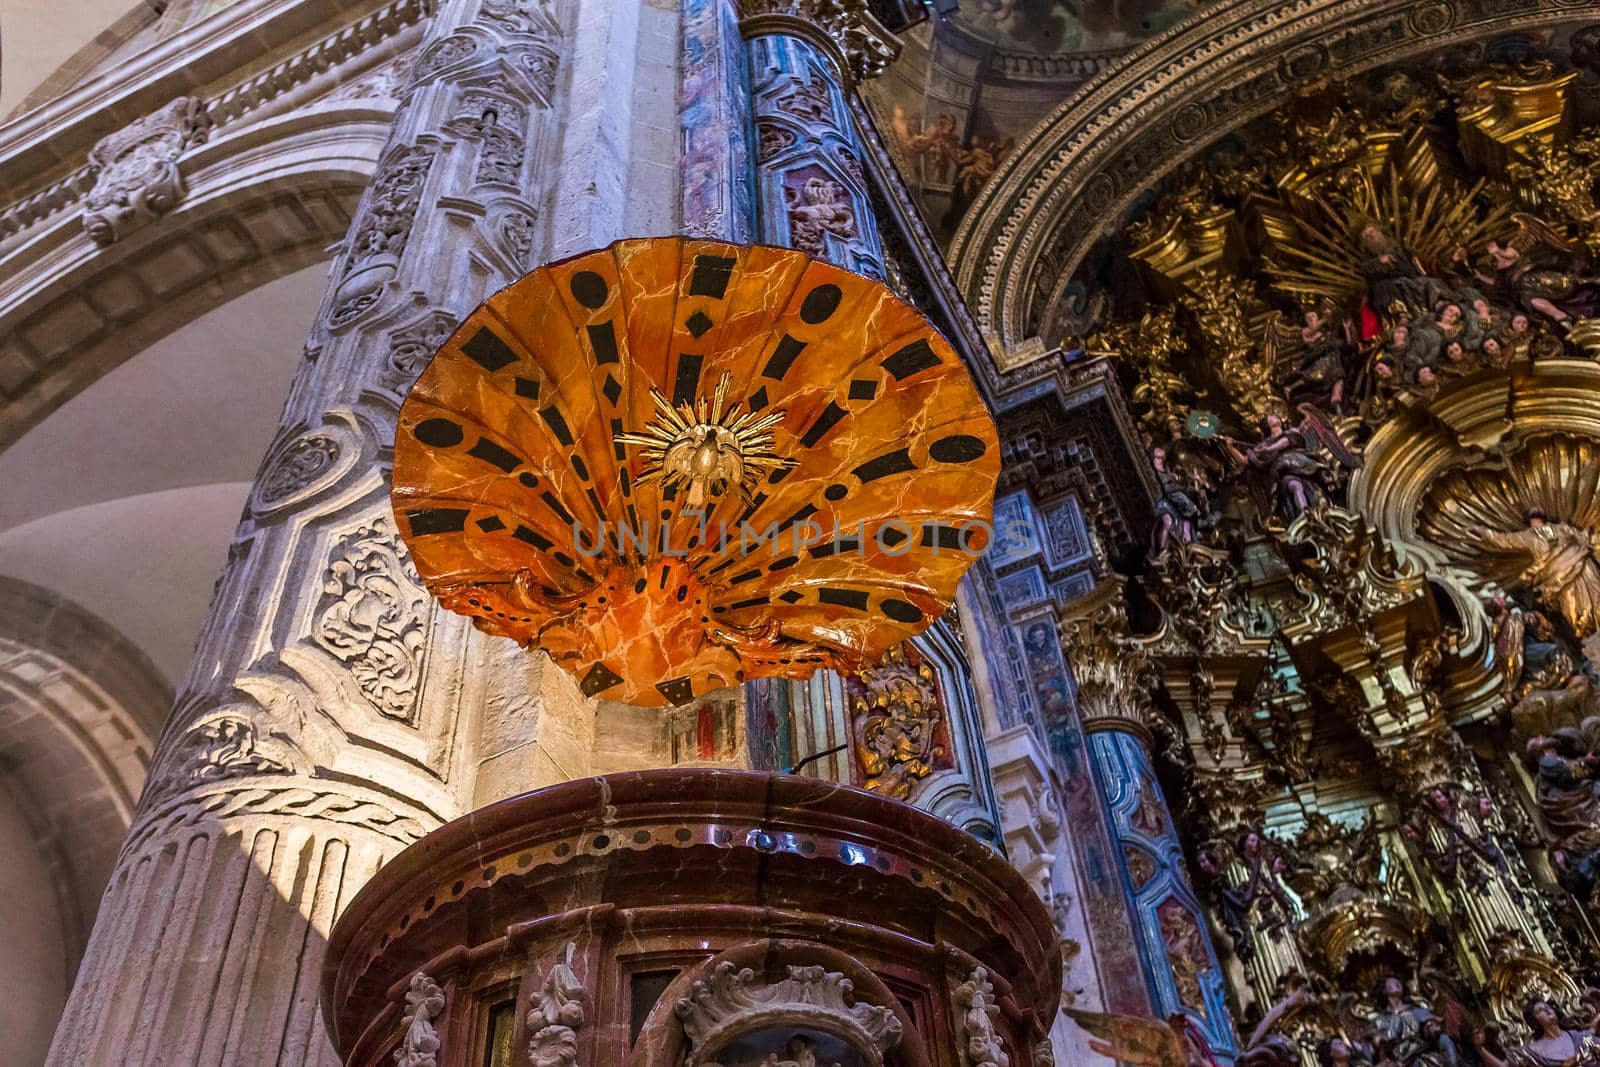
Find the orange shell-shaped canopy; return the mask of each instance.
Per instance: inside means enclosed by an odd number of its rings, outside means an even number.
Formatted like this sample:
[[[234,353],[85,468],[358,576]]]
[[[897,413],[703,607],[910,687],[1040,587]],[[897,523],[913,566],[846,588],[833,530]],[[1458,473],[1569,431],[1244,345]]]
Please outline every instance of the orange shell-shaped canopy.
[[[963,572],[987,544],[999,458],[994,426],[961,360],[922,315],[880,284],[795,251],[676,238],[630,240],[535,270],[479,306],[435,355],[401,409],[394,450],[393,506],[419,573],[445,607],[472,616],[481,629],[542,648],[577,678],[585,694],[641,705],[682,704],[710,690],[756,677],[806,677],[821,666],[856,672],[945,612]]]

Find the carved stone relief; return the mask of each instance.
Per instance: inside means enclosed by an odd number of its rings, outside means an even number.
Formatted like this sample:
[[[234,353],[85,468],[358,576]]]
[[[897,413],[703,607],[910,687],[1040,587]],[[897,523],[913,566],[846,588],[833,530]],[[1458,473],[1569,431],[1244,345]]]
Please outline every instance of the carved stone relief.
[[[974,968],[969,977],[955,986],[952,995],[958,1020],[957,1028],[959,1037],[958,1050],[963,1067],[1009,1067],[1010,1058],[994,1025],[1000,1017],[1000,1008],[986,968],[979,966]]]
[[[685,1067],[712,1067],[716,1051],[739,1035],[771,1027],[809,1027],[840,1036],[874,1067],[883,1064],[884,1056],[899,1043],[903,1027],[897,1015],[888,1007],[861,1002],[854,997],[853,983],[840,973],[817,966],[788,966],[786,977],[770,983],[748,968],[738,969],[729,961],[719,962],[708,977],[695,982],[673,1008],[691,1048]]]
[[[577,1031],[585,1022],[584,988],[572,966],[575,944],[569,941],[546,975],[539,991],[532,998],[532,1006],[527,1017],[527,1027],[530,1034],[528,1056],[531,1067],[572,1067],[577,1058]]]
[[[380,516],[342,535],[333,547],[313,630],[314,641],[345,664],[363,695],[385,716],[411,722],[422,675],[429,601],[411,562],[396,537],[391,520]]]
[[[346,325],[378,301],[387,283],[394,278],[413,229],[425,182],[435,156],[433,150],[414,146],[396,150],[385,162],[371,184],[360,222],[350,242],[329,316],[329,324],[334,327]]]
[[[790,232],[790,242],[793,247],[819,258],[827,258],[827,237],[831,235],[842,239],[854,237],[857,232],[854,206],[842,185],[825,177],[812,175],[784,188]]]
[[[291,763],[286,744],[278,741],[263,743],[256,721],[224,711],[201,719],[181,736],[160,764],[160,770],[151,775],[147,789],[149,796],[173,794],[199,785],[245,776],[291,774]]]
[[[91,239],[103,246],[112,244],[136,226],[171,211],[187,192],[176,162],[187,148],[204,140],[208,125],[202,102],[196,97],[180,97],[157,111],[100,140],[88,154],[96,181],[84,201],[83,228]]]
[[[437,309],[430,309],[417,318],[395,330],[389,335],[388,358],[382,377],[382,386],[401,398],[414,382],[439,348],[455,329],[458,320],[450,313]]]
[[[406,1006],[403,1018],[404,1033],[400,1048],[396,1050],[394,1057],[397,1067],[438,1067],[437,1055],[441,1044],[435,1023],[446,1002],[441,987],[426,974],[419,972],[412,978],[405,996]]]

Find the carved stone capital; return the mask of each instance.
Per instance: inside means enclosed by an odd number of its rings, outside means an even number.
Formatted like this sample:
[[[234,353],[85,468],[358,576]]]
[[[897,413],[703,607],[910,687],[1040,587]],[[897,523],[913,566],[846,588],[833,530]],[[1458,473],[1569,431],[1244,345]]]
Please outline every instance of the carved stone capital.
[[[741,34],[748,38],[768,34],[788,35],[806,39],[831,56],[845,76],[859,80],[870,79],[882,73],[899,54],[901,43],[872,13],[865,0],[739,0]]]
[[[1063,608],[1059,624],[1062,647],[1076,683],[1078,705],[1087,730],[1114,728],[1129,730],[1149,740],[1154,711],[1150,695],[1160,676],[1144,643],[1130,634],[1120,578],[1102,582],[1095,591]]]

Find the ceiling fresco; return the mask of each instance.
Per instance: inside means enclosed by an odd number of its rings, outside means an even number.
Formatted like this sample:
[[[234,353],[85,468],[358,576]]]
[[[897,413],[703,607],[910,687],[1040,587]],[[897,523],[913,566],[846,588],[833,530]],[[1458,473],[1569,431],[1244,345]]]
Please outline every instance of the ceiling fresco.
[[[866,85],[863,93],[935,237],[947,244],[969,205],[1026,132],[1083,83],[1136,46],[1167,29],[1204,6],[1204,0],[1119,0],[1109,3],[1071,4],[1056,0],[964,0],[956,11],[907,32],[903,56],[886,75]]]

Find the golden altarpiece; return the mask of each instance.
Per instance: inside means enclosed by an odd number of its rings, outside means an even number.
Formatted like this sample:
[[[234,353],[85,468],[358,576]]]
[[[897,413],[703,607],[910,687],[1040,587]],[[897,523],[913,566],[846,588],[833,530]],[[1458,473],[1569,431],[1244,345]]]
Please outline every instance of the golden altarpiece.
[[[1149,539],[1124,555],[1093,592],[1063,610],[1063,640],[1073,660],[1116,660],[1123,699],[1146,703],[1168,795],[1183,797],[1187,859],[1221,947],[1241,1023],[1271,1016],[1242,1062],[1317,1063],[1560,1063],[1528,1035],[1524,1006],[1544,997],[1580,1030],[1594,1014],[1600,950],[1600,288],[1600,126],[1582,72],[1526,52],[1484,66],[1415,65],[1310,90],[1186,164],[1098,252],[1132,262],[1139,284],[1101,298],[1099,321],[1060,344],[1077,358],[1109,358],[1125,385],[1161,490]]]

